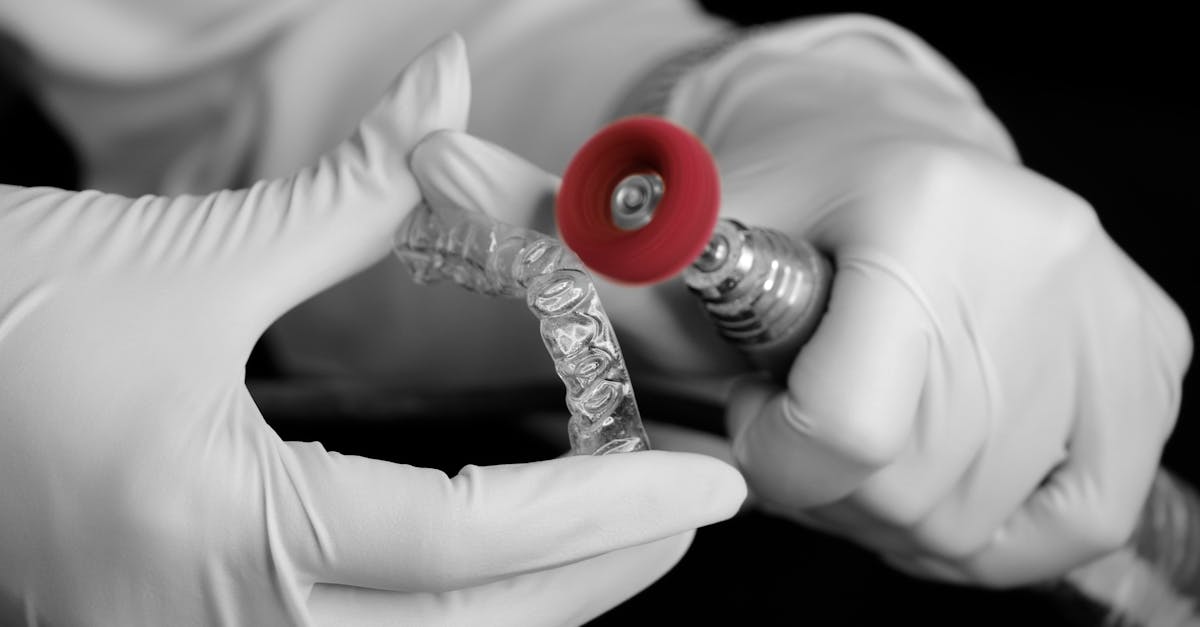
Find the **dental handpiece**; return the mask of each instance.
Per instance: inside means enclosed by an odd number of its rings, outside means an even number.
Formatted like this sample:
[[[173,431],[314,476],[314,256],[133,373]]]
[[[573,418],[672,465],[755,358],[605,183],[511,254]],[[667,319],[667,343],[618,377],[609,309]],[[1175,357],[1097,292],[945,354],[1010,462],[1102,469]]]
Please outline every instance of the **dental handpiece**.
[[[756,366],[783,381],[798,351],[814,332],[825,309],[833,275],[832,263],[809,243],[792,239],[782,233],[718,216],[719,184],[715,164],[700,140],[661,117],[631,115],[605,128],[582,147],[566,170],[556,206],[559,229],[566,243],[588,267],[617,281],[633,285],[655,283],[680,275],[687,288],[697,297],[720,336],[746,354]]]
[[[792,362],[818,326],[826,306],[834,274],[833,264],[810,244],[772,230],[718,218],[719,180],[713,159],[698,137],[662,118],[636,114],[614,122],[587,141],[566,169],[555,210],[561,235],[586,266],[616,281],[632,285],[656,283],[678,276],[699,301],[721,336],[748,356],[751,362],[783,384]],[[1193,488],[1160,467],[1132,537],[1121,549],[1076,569],[1048,586],[1089,624],[1158,626],[1200,623],[1200,500]]]

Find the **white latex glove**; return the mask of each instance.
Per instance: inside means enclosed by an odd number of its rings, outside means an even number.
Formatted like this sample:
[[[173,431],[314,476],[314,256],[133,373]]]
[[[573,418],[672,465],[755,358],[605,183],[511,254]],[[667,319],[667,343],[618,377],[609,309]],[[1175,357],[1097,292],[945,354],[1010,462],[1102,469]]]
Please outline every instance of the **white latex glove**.
[[[715,152],[723,176],[723,215],[809,239],[834,258],[837,272],[827,313],[816,334],[794,363],[786,387],[753,379],[736,388],[727,408],[734,452],[753,489],[770,510],[874,547],[900,569],[923,576],[999,587],[1053,578],[1122,544],[1132,531],[1178,409],[1181,381],[1192,351],[1188,325],[1174,302],[1108,238],[1087,201],[1015,163],[1003,132],[953,70],[908,34],[876,20],[854,19],[803,37],[766,35],[686,77],[672,97],[668,115],[695,130]],[[694,331],[698,308],[672,283],[649,290],[602,286],[605,304],[621,328],[623,345],[650,357],[666,373],[720,372],[740,367]],[[531,205],[557,182],[495,147],[455,134],[439,134],[414,154],[414,171],[420,180],[485,211],[497,187],[542,189],[522,192]],[[509,220],[522,212],[498,206]]]
[[[406,164],[411,147],[431,130],[464,126],[470,89],[462,41],[450,36],[416,59],[353,137],[316,164],[290,176],[204,197],[140,198],[0,186],[0,622],[56,625],[501,624],[526,625],[580,623],[621,601],[656,579],[681,556],[695,527],[732,515],[744,496],[744,483],[730,466],[701,456],[655,452],[493,467],[466,467],[454,479],[435,471],[328,452],[318,443],[284,442],[266,425],[242,382],[245,359],[262,330],[291,306],[386,255],[396,226],[421,197]]]
[[[768,35],[687,76],[675,90],[668,113],[711,145],[724,178],[723,212],[809,240],[832,257],[837,267],[830,302],[818,331],[794,362],[785,388],[759,380],[738,387],[729,402],[728,421],[735,455],[754,491],[772,510],[874,547],[901,570],[954,581],[1004,586],[1052,578],[1116,548],[1131,535],[1176,417],[1192,342],[1179,307],[1108,237],[1087,201],[1016,163],[1009,144],[968,86],[942,60],[905,32],[875,20],[862,20],[858,28],[804,40]]]

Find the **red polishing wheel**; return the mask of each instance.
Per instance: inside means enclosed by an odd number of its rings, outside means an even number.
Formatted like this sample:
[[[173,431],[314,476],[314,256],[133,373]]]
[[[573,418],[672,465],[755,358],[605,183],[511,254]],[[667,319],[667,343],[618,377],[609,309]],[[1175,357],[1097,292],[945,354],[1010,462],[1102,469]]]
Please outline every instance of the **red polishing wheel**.
[[[628,284],[647,284],[663,281],[679,273],[701,254],[713,233],[719,209],[719,180],[714,160],[702,142],[688,131],[664,119],[651,116],[637,116],[621,119],[598,132],[582,146],[566,168],[556,203],[557,226],[564,241],[590,269],[613,280]],[[655,173],[662,179],[663,192],[647,223],[637,228],[619,228],[613,218],[613,195],[619,184],[629,175]]]

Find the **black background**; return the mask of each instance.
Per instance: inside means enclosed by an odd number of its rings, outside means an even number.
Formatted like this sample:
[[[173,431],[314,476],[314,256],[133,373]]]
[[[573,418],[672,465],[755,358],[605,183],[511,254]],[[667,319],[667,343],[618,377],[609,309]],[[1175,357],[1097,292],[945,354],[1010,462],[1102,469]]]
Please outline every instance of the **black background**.
[[[1141,5],[1137,11],[1112,9],[1067,15],[1012,9],[1008,3],[938,12],[860,5],[808,4],[803,12],[766,3],[705,1],[703,6],[747,25],[807,14],[858,11],[884,16],[918,33],[954,62],[973,82],[1015,138],[1026,164],[1089,199],[1112,236],[1179,302],[1194,324],[1200,313],[1192,270],[1197,266],[1191,219],[1197,205],[1197,119],[1192,87],[1196,73],[1189,62],[1193,35],[1182,16]],[[921,582],[892,573],[868,554],[852,546],[756,513],[701,530],[681,564],[653,587],[593,623],[597,625],[641,624],[653,617],[671,617],[671,623],[806,624],[1067,624],[1062,605],[1044,593],[1028,590],[989,591]],[[462,399],[414,399],[396,420],[377,420],[335,405],[264,406],[264,413],[284,438],[321,440],[332,449],[457,471],[459,466],[540,458],[557,452],[512,430],[505,405],[559,405],[562,392],[551,389],[522,394],[520,404],[504,394],[464,404]],[[73,188],[79,183],[73,152],[25,93],[11,82],[0,83],[0,182]],[[1165,452],[1164,464],[1198,484],[1200,473],[1191,451],[1197,441],[1195,374],[1189,373],[1178,427]],[[646,413],[660,416],[673,414],[717,425],[719,410],[638,396]],[[248,370],[252,379],[277,377],[265,346],[256,351]],[[487,407],[487,420],[470,424],[474,438],[459,437],[477,407]]]

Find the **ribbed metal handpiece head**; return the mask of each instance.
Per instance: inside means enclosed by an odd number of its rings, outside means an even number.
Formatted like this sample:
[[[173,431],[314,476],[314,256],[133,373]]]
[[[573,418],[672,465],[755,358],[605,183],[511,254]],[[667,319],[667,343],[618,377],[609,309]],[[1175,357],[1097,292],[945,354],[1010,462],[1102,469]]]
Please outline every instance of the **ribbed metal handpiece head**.
[[[777,231],[747,226],[730,219],[719,220],[706,251],[682,273],[685,284],[700,300],[721,335],[771,370],[786,369],[802,344],[809,339],[825,309],[832,273],[830,263],[808,243],[794,241]]]

